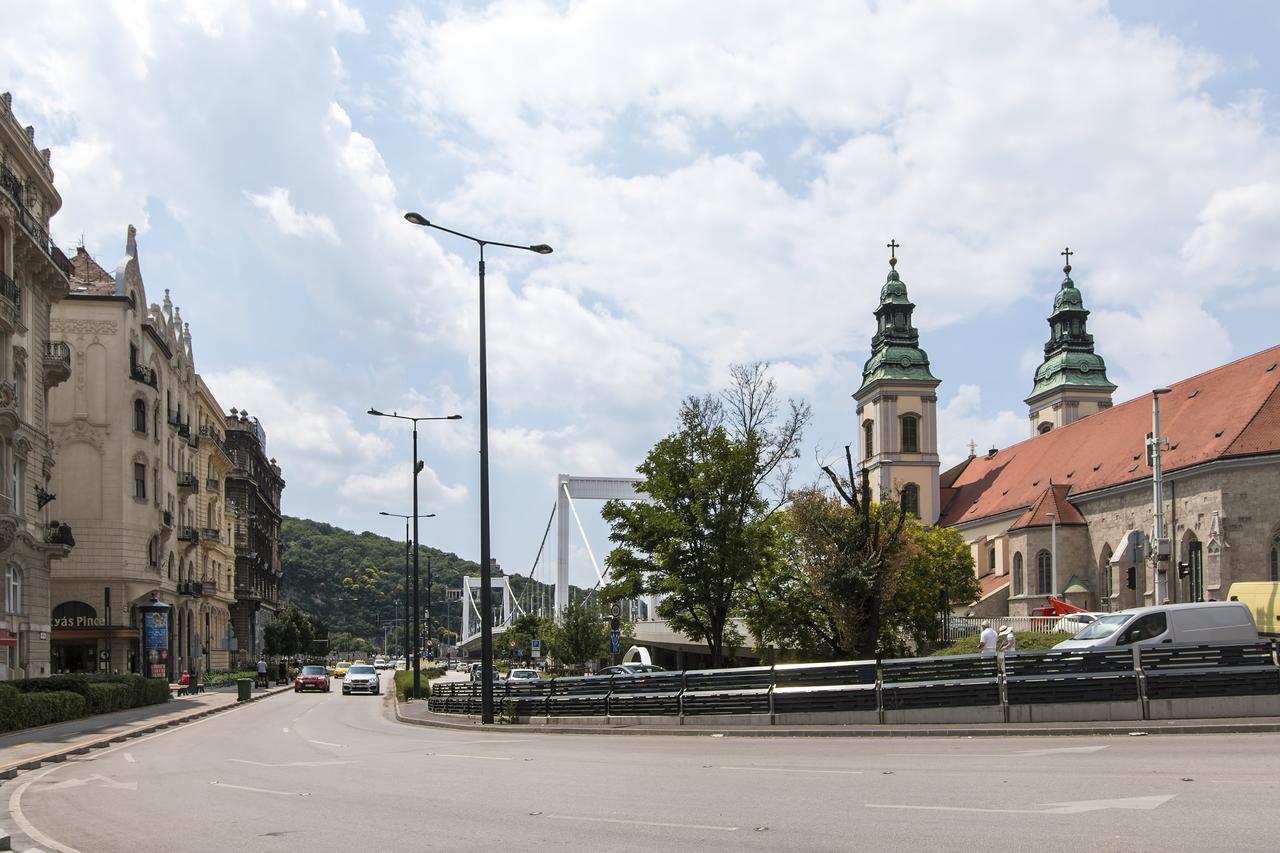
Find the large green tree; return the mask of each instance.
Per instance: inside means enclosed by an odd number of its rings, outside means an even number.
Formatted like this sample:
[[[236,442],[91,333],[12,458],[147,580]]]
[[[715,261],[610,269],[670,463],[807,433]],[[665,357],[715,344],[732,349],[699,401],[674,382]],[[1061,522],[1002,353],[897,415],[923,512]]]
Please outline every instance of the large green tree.
[[[308,615],[295,605],[289,603],[264,629],[264,651],[270,655],[278,655],[291,656],[310,652],[314,631],[312,623]]]
[[[790,401],[784,409],[764,363],[732,366],[730,384],[721,394],[687,398],[680,407],[677,431],[658,442],[637,469],[643,478],[637,489],[645,498],[637,502],[609,501],[602,509],[616,547],[606,558],[612,580],[603,590],[603,599],[616,600],[648,594],[662,595],[657,614],[690,638],[705,642],[714,667],[722,664],[726,648],[740,644],[732,623],[743,587],[770,561],[777,558],[777,536],[774,515],[785,499],[787,478],[810,413],[807,406]]]
[[[557,621],[550,625],[546,636],[547,654],[559,663],[576,667],[600,659],[608,653],[609,630],[608,623],[595,605],[594,597],[584,597],[567,604]]]

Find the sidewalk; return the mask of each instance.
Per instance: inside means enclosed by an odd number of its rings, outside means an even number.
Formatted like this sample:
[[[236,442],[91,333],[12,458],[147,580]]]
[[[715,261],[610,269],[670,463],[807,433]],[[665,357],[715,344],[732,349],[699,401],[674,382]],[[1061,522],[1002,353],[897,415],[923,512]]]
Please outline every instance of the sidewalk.
[[[43,762],[64,761],[67,755],[83,753],[94,747],[136,736],[236,706],[236,690],[234,684],[229,688],[212,689],[196,695],[179,697],[163,703],[16,731],[0,735],[0,780],[11,779],[21,770],[33,769]],[[251,701],[293,689],[288,686],[267,690],[256,690]]]
[[[1225,733],[1263,733],[1280,732],[1280,717],[1227,718],[1118,722],[957,724],[953,725],[931,724],[861,726],[851,725],[765,726],[720,726],[700,724],[696,717],[686,717],[684,725],[531,725],[527,724],[482,726],[478,717],[429,713],[426,701],[396,704],[396,719],[403,723],[474,732],[478,730],[510,732],[514,727],[531,734],[650,735],[667,736],[782,737],[971,737],[1208,734]]]

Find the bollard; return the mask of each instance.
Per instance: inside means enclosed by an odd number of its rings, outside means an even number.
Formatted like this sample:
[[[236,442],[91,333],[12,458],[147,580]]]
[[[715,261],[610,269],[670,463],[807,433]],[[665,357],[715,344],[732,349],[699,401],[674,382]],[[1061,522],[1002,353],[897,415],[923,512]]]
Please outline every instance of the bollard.
[[[241,678],[236,681],[238,694],[237,701],[247,701],[251,698],[253,686],[253,679]]]

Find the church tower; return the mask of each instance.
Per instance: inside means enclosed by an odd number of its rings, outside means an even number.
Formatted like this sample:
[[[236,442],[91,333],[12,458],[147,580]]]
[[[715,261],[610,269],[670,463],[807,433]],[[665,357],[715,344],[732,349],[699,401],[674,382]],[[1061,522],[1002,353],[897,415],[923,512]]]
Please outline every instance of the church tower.
[[[891,268],[880,294],[880,303],[875,312],[877,331],[873,338],[871,354],[864,367],[862,384],[855,396],[859,426],[859,456],[868,471],[875,494],[897,499],[927,524],[936,523],[940,513],[939,476],[940,461],[937,450],[936,389],[941,382],[932,375],[926,353],[919,346],[919,335],[911,320],[915,306],[908,298],[906,286],[896,270],[896,241],[889,242]]]
[[[1067,259],[1063,269],[1065,276],[1054,301],[1053,312],[1048,319],[1051,329],[1051,338],[1044,346],[1045,358],[1035,373],[1033,390],[1025,401],[1028,405],[1032,437],[1047,432],[1111,406],[1115,386],[1107,379],[1104,360],[1094,352],[1093,337],[1087,333],[1086,323],[1089,312],[1084,308],[1082,297],[1071,278],[1070,248],[1061,253]]]

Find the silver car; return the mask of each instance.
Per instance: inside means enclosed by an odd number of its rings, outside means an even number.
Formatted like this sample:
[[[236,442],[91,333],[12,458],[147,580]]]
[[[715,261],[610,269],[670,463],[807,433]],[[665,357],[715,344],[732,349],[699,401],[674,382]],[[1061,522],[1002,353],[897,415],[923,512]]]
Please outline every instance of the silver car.
[[[380,680],[379,675],[374,666],[367,664],[352,665],[348,670],[342,686],[343,695],[349,695],[356,691],[366,691],[374,695],[380,695]]]

